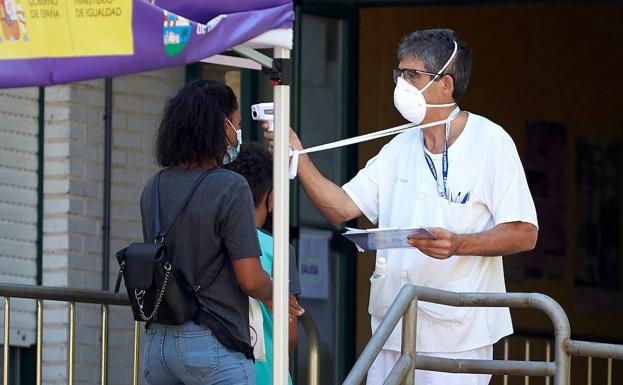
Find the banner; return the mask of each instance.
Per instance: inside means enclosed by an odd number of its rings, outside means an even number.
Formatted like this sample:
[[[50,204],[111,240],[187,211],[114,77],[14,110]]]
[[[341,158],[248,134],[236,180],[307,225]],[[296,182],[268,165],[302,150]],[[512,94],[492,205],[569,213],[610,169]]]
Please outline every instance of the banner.
[[[164,0],[152,2],[141,0],[0,0],[0,88],[51,85],[89,79],[115,76],[195,62],[227,50],[272,29],[291,28],[294,17],[291,0],[242,0],[234,1]]]

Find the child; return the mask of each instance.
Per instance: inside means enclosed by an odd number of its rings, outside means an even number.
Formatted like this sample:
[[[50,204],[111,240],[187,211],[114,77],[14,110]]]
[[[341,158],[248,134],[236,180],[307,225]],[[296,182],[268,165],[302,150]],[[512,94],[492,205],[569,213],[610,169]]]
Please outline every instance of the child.
[[[256,227],[262,253],[260,259],[262,267],[268,274],[272,275],[273,255],[273,238],[271,234],[261,229],[265,223],[273,205],[272,189],[273,176],[272,171],[272,158],[269,152],[258,144],[253,143],[242,145],[240,153],[235,161],[227,167],[245,177],[251,190],[255,206]],[[266,349],[266,361],[255,361],[256,383],[260,385],[272,385],[272,331],[273,323],[271,311],[261,302],[260,304],[263,316],[264,337]],[[301,293],[296,262],[293,248],[290,246],[290,275],[290,282],[289,286],[290,298],[289,347],[292,352],[297,345],[297,316],[302,315],[304,311],[297,303],[296,297]],[[288,384],[292,384],[291,377]]]

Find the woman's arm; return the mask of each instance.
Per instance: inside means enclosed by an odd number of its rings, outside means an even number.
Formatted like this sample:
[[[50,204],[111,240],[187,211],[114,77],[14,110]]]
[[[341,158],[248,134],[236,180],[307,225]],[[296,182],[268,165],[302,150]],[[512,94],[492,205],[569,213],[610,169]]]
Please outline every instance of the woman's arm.
[[[272,280],[268,274],[262,268],[259,257],[251,257],[247,258],[239,259],[233,262],[233,266],[236,279],[240,287],[244,293],[263,302],[270,302],[272,299]]]

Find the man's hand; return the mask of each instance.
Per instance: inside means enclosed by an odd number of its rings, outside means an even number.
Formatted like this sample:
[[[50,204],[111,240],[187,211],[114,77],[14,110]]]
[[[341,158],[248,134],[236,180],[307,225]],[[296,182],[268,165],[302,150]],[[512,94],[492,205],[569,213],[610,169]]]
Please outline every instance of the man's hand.
[[[492,229],[480,233],[466,234],[456,234],[441,228],[432,228],[428,229],[439,239],[435,240],[425,240],[409,239],[409,244],[429,256],[438,259],[446,259],[454,255],[461,256],[505,256],[531,250],[535,247],[538,235],[538,228],[532,224],[518,221],[499,224]]]
[[[294,130],[290,127],[289,136],[290,148],[294,150],[302,150],[303,148],[302,144],[301,144],[300,140]],[[268,148],[271,153],[273,152],[274,142],[274,131],[268,131],[269,126],[267,122],[263,122],[262,126],[264,130],[264,136],[268,141]]]
[[[337,225],[363,215],[360,209],[342,188],[323,176],[314,165],[308,154],[301,154],[299,160],[297,177],[313,204],[332,224]],[[294,150],[302,150],[303,147],[298,137],[294,131],[290,128],[289,135],[289,140],[290,148]],[[274,132],[268,131],[268,124],[264,122],[263,127],[265,130],[264,135],[269,143],[269,149],[272,153],[274,142]]]
[[[451,232],[442,228],[428,228],[437,238],[436,240],[432,240],[408,238],[408,241],[411,246],[415,247],[425,254],[433,258],[442,260],[447,259],[454,255],[458,248],[458,236]]]

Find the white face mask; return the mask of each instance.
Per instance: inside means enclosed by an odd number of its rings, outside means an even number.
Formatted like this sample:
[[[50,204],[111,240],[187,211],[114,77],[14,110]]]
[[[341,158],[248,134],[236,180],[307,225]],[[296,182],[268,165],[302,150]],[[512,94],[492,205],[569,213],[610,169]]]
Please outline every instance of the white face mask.
[[[396,108],[402,115],[405,119],[415,124],[420,124],[424,119],[427,107],[451,107],[457,103],[441,104],[427,104],[423,93],[447,67],[454,58],[457,52],[458,46],[454,41],[454,49],[452,54],[445,64],[436,74],[421,90],[411,84],[401,77],[397,78],[394,94],[394,104]]]
[[[230,120],[226,118],[227,121],[232,128],[236,133],[237,142],[237,146],[232,146],[227,136],[225,137],[228,144],[226,150],[226,154],[223,159],[223,164],[226,165],[234,161],[238,156],[240,152],[240,147],[242,143],[242,130],[237,130]]]

